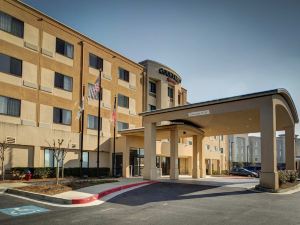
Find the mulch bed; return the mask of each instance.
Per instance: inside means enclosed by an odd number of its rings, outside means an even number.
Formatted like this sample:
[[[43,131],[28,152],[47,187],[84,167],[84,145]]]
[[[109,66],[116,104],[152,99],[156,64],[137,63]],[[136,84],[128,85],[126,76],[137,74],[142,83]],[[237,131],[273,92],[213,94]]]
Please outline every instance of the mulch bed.
[[[300,184],[300,182],[298,181],[297,181],[293,183],[288,182],[284,184],[282,184],[280,185],[280,189],[284,189],[293,187],[299,184]]]
[[[76,190],[82,188],[95,185],[107,183],[117,182],[117,180],[102,180],[97,179],[93,180],[75,180],[68,182],[61,183],[57,185],[52,183],[46,182],[39,182],[35,184],[28,186],[16,188],[18,189],[31,192],[49,195],[54,195],[68,191]]]

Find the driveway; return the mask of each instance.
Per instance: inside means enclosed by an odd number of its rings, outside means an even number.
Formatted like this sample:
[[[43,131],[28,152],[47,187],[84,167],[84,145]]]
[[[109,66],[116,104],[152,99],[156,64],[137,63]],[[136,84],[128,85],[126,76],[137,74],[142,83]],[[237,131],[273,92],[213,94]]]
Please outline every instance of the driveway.
[[[279,195],[264,193],[258,193],[242,188],[223,186],[218,187],[205,185],[177,183],[169,183],[161,182],[130,191],[122,194],[101,205],[84,208],[67,208],[51,207],[4,195],[0,196],[0,208],[29,205],[33,205],[48,209],[48,211],[30,215],[15,217],[0,213],[0,224],[45,224],[49,225],[60,224],[138,224],[169,225],[216,224],[252,224],[272,224],[276,225],[289,224],[300,224],[300,210],[298,206],[300,201],[300,193],[288,195]]]

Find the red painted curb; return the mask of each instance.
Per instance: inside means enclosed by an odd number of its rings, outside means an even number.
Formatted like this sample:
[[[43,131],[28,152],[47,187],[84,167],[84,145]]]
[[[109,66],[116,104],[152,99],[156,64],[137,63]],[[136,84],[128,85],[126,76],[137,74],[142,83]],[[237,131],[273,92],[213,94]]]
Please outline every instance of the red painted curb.
[[[107,190],[94,195],[89,197],[78,199],[72,199],[72,204],[82,204],[89,203],[102,198],[107,195],[126,189],[142,185],[147,184],[151,184],[159,182],[157,181],[144,181],[144,182],[129,184],[113,188]]]

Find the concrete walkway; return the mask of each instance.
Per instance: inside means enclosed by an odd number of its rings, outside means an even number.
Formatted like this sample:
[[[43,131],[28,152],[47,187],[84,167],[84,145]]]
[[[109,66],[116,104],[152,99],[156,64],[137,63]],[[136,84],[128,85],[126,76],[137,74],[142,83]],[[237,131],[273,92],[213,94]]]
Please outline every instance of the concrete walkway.
[[[0,194],[4,193],[8,188],[15,188],[22,187],[30,185],[31,184],[20,182],[12,182],[2,183],[1,181],[0,186]]]
[[[90,197],[94,196],[96,194],[115,188],[123,186],[130,184],[136,184],[144,181],[143,180],[142,178],[131,178],[127,179],[121,178],[117,180],[119,181],[118,182],[102,184],[91,186],[79,189],[75,191],[70,191],[54,195],[52,196],[55,197],[65,199],[78,199]]]

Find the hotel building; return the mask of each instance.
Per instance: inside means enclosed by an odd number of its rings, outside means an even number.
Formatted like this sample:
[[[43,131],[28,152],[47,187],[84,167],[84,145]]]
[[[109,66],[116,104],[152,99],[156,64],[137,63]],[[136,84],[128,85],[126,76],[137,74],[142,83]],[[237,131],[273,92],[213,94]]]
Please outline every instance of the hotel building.
[[[101,119],[100,148],[100,167],[112,168],[113,148],[113,130],[112,115],[115,96],[117,100],[117,121],[116,160],[117,174],[126,177],[130,176],[143,175],[143,130],[142,118],[138,113],[187,104],[187,90],[182,87],[181,82],[182,78],[172,69],[155,61],[147,60],[137,63],[102,45],[80,33],[28,6],[18,1],[1,0],[0,5],[0,140],[9,143],[9,148],[5,155],[5,163],[6,169],[14,167],[55,167],[53,153],[49,148],[53,146],[53,140],[64,139],[63,147],[69,149],[64,161],[65,167],[79,167],[81,144],[83,149],[82,162],[83,167],[95,168],[97,164],[98,98],[100,98]],[[227,169],[227,136],[205,137],[203,145],[206,150],[206,167],[208,173],[218,172]],[[192,138],[187,136],[179,139],[179,173],[191,175],[192,171]],[[157,140],[157,167],[161,169],[161,175],[168,175],[170,167],[170,144],[167,136],[162,135],[161,139]],[[92,96],[93,85],[99,77],[101,68],[101,95]],[[158,127],[169,127],[173,125],[161,122]],[[83,143],[79,142],[83,130]]]

